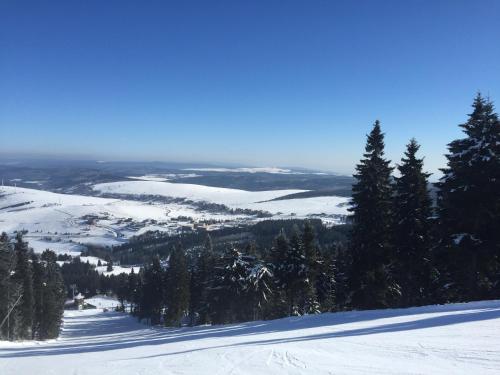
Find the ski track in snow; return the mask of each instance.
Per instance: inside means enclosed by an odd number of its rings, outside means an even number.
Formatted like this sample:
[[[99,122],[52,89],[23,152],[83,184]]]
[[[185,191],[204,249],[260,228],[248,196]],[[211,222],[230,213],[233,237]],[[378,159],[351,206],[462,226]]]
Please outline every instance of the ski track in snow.
[[[500,374],[500,300],[469,303],[402,309],[377,310],[361,312],[348,312],[228,325],[187,328],[151,328],[141,324],[128,314],[100,310],[66,311],[63,331],[59,339],[42,342],[0,343],[0,375],[62,374],[107,374],[111,375],[166,374],[376,374]]]

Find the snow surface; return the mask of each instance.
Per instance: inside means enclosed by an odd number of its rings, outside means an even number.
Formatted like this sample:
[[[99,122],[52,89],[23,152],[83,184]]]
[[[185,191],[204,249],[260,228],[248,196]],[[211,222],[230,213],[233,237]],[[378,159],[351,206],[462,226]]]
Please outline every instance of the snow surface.
[[[26,375],[107,374],[111,375],[164,374],[409,374],[500,374],[500,301],[485,301],[472,303],[402,309],[395,309],[337,313],[221,326],[210,326],[176,329],[152,328],[139,324],[137,320],[123,313],[105,312],[101,310],[65,311],[64,328],[60,339],[47,342],[0,343],[0,375]]]
[[[194,201],[202,201],[226,205],[231,208],[236,208],[266,211],[276,215],[280,214],[289,215],[294,214],[300,217],[325,214],[330,215],[348,215],[347,204],[350,198],[333,196],[296,199],[287,199],[272,201],[274,199],[301,192],[306,190],[292,190],[248,191],[237,189],[222,188],[193,184],[187,184],[152,181],[123,181],[117,182],[97,184],[92,188],[103,193],[134,195],[157,195],[166,197],[183,198]]]
[[[212,172],[217,172],[248,173],[260,173],[281,174],[302,174],[301,172],[291,171],[293,170],[274,167],[259,167],[247,168],[244,167],[240,168],[186,168],[183,170],[189,171]]]
[[[194,184],[171,183],[167,181],[137,180],[98,184],[92,187],[96,193],[109,193],[130,196],[130,199],[118,199],[55,193],[41,190],[8,186],[0,187],[0,231],[12,234],[17,231],[27,230],[25,237],[36,252],[42,252],[48,248],[58,253],[79,254],[82,250],[81,244],[92,244],[108,246],[120,245],[132,236],[155,230],[173,233],[183,226],[206,225],[209,230],[221,225],[231,225],[255,222],[263,219],[248,213],[236,213],[228,211],[201,210],[194,202],[206,202],[220,204],[232,209],[244,209],[269,212],[273,219],[302,218],[318,217],[328,224],[339,224],[348,213],[346,205],[350,198],[332,196],[295,199],[272,200],[291,194],[300,192],[304,190],[279,190],[254,192],[236,189],[220,188]],[[182,199],[174,202],[153,200],[150,196],[159,196]],[[146,178],[162,178],[158,176],[142,176]]]
[[[54,193],[41,190],[5,186],[0,188],[0,232],[12,233],[24,230],[28,231],[25,237],[36,252],[41,252],[48,248],[58,253],[68,253],[76,256],[82,249],[79,244],[86,244],[115,245],[123,243],[128,238],[134,235],[143,233],[150,229],[174,232],[184,222],[172,221],[180,217],[187,217],[197,221],[214,219],[222,221],[241,218],[243,215],[234,215],[214,213],[200,212],[188,204],[168,203],[158,203]],[[87,215],[94,216],[93,220],[85,220]],[[150,221],[155,220],[156,224]]]

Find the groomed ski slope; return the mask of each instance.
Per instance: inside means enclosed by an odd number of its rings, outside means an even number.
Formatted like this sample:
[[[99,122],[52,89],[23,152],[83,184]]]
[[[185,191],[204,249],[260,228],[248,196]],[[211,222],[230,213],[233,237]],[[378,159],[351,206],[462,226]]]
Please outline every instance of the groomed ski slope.
[[[65,375],[105,374],[109,375],[166,374],[410,374],[500,374],[500,300],[471,303],[415,308],[338,313],[223,326],[174,329],[148,328],[126,314],[96,310],[66,311],[64,330],[60,338],[51,342],[33,343],[14,343],[0,342],[0,375],[58,374]]]

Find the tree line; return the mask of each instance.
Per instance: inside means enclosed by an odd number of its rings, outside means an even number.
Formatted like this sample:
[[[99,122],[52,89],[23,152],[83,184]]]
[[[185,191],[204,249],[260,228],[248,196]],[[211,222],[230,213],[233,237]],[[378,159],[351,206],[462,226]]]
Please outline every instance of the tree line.
[[[418,155],[420,145],[412,138],[399,164],[394,169],[385,155],[384,135],[378,120],[368,135],[364,154],[356,169],[349,223],[348,241],[336,241],[329,244],[318,240],[318,226],[311,221],[299,222],[283,231],[276,226],[260,228],[260,232],[272,229],[276,233],[271,245],[252,242],[227,245],[223,251],[215,249],[209,234],[201,247],[189,243],[185,249],[180,242],[167,249],[157,245],[159,256],[155,256],[135,273],[107,277],[99,274],[92,265],[75,260],[62,266],[66,286],[75,282],[80,290],[88,294],[111,291],[122,301],[122,306],[140,319],[150,323],[177,326],[184,324],[218,324],[342,310],[416,306],[428,304],[500,298],[500,133],[500,122],[491,101],[478,94],[467,122],[461,125],[466,137],[450,142],[443,176],[436,185],[437,199],[431,198],[429,176],[424,169],[424,159]],[[21,281],[17,270],[9,279]]]
[[[66,291],[55,253],[46,249],[41,255],[34,254],[23,239],[22,234],[18,233],[13,243],[4,232],[0,237],[0,340],[28,340],[35,339],[42,340],[58,337],[62,320]]]
[[[131,302],[132,313],[155,324],[163,323],[168,325],[220,323],[273,318],[338,310],[417,306],[425,304],[500,298],[500,136],[500,122],[491,101],[477,94],[468,121],[460,126],[466,137],[449,143],[448,163],[438,184],[436,201],[432,200],[429,189],[429,174],[424,171],[424,158],[417,156],[420,146],[414,138],[410,140],[396,172],[384,155],[384,135],[378,120],[368,135],[364,155],[356,169],[351,208],[351,232],[348,246],[321,247],[317,245],[313,227],[307,223],[301,228],[296,228],[290,233],[280,232],[269,249],[258,250],[250,244],[242,249],[230,247],[222,254],[214,253],[209,236],[204,247],[191,248],[187,254],[179,243],[167,259],[156,258],[137,273],[124,276],[119,296]]]

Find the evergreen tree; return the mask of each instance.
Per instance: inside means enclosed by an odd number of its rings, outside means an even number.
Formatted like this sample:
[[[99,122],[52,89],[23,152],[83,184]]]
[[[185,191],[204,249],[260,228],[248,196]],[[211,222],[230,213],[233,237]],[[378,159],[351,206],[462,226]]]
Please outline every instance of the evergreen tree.
[[[18,233],[14,247],[16,258],[15,278],[22,285],[22,296],[16,308],[19,314],[19,322],[15,335],[17,339],[31,339],[34,314],[33,278],[32,269],[30,261],[30,255],[28,245],[23,239],[21,234]]]
[[[473,110],[467,122],[460,126],[467,137],[455,140],[448,145],[449,150],[447,168],[442,170],[444,174],[438,185],[440,189],[438,194],[439,224],[441,241],[438,250],[441,276],[445,300],[465,300],[500,297],[500,232],[498,228],[500,221],[500,122],[498,116],[494,111],[493,103],[478,94],[473,103]]]
[[[31,256],[31,261],[33,272],[33,285],[34,305],[34,309],[33,324],[32,331],[33,339],[40,338],[39,334],[41,325],[44,317],[43,304],[43,296],[45,284],[45,271],[43,266],[36,255],[33,253]]]
[[[298,228],[295,228],[288,249],[288,253],[286,254],[284,266],[285,272],[285,288],[287,295],[289,310],[289,315],[300,315],[304,312],[308,297],[311,297],[311,292],[308,280],[308,265],[305,256],[304,246]]]
[[[317,288],[318,301],[322,312],[327,312],[335,311],[337,282],[336,281],[336,264],[333,251],[330,251],[325,254],[322,254],[322,260],[320,264],[320,267],[316,284]]]
[[[169,266],[166,273],[166,283],[165,287],[166,295],[165,299],[166,303],[166,314],[165,318],[166,324],[173,326],[180,326],[183,317],[187,314],[190,300],[189,295],[190,277],[189,275],[187,261],[185,253],[180,244],[177,244],[170,255]]]
[[[428,178],[430,174],[423,172],[423,159],[417,158],[416,154],[420,147],[414,138],[407,144],[407,149],[401,163],[398,167],[401,176],[396,179],[395,189],[394,222],[394,243],[396,254],[396,278],[401,290],[400,305],[405,307],[420,305],[431,302],[431,296],[434,276],[430,250],[432,245],[431,235],[432,203],[428,189]]]
[[[16,310],[12,311],[8,318],[8,314],[12,307],[19,297],[21,290],[21,286],[15,278],[16,259],[15,254],[10,243],[9,237],[4,233],[0,237],[0,324],[4,324],[0,328],[0,339],[12,339],[14,333],[18,315]]]
[[[135,273],[134,268],[133,268],[128,276],[127,285],[128,290],[127,293],[127,297],[131,305],[130,312],[134,314],[136,313],[136,308],[139,301],[138,295],[140,283],[139,279],[139,275]]]
[[[56,255],[53,251],[45,250],[41,255],[41,264],[44,270],[42,280],[41,303],[42,309],[41,320],[39,326],[38,336],[41,340],[56,338],[59,334],[64,310],[65,292],[64,283],[60,268],[56,261],[57,259]]]
[[[286,258],[289,252],[289,241],[283,229],[281,229],[272,246],[269,253],[269,259],[272,266],[273,281],[270,286],[272,293],[272,299],[270,303],[269,311],[268,315],[272,318],[278,318],[289,315],[290,309],[287,290],[287,279]]]
[[[204,244],[198,257],[193,260],[190,287],[190,318],[191,324],[199,323],[200,324],[205,324],[210,323],[211,308],[212,304],[210,291],[215,270],[215,259],[211,237],[208,233]]]
[[[391,171],[390,162],[384,158],[384,136],[381,130],[379,121],[376,121],[372,130],[367,139],[364,157],[356,167],[355,182],[352,195],[352,205],[350,209],[353,213],[352,219],[353,225],[351,239],[351,248],[353,260],[350,281],[352,293],[351,303],[354,308],[370,309],[387,307],[391,305],[397,293],[397,287],[392,278],[390,269],[393,256],[391,245],[391,225],[393,190],[391,182]]]
[[[253,312],[252,320],[256,320],[262,318],[262,313],[267,304],[272,293],[271,287],[273,279],[273,275],[269,266],[252,255],[248,255],[249,265],[248,274],[246,277],[246,293],[248,297],[248,300]]]
[[[160,322],[161,314],[164,303],[164,272],[161,266],[158,255],[153,258],[152,264],[144,269],[143,278],[143,284],[140,305],[140,312],[139,319],[147,318],[151,324],[159,324]]]
[[[216,269],[216,273],[212,287],[214,305],[213,318],[213,322],[217,324],[229,323],[241,320],[247,310],[247,300],[245,299],[247,287],[247,280],[249,265],[247,261],[239,251],[234,248],[230,248],[225,253],[223,257],[219,259]]]
[[[310,314],[320,313],[320,308],[317,296],[317,281],[320,264],[318,258],[318,251],[316,246],[314,229],[310,222],[306,220],[304,227],[302,237],[302,244],[304,249],[304,253],[306,268],[306,277],[305,281],[308,285],[303,309],[303,313]]]

